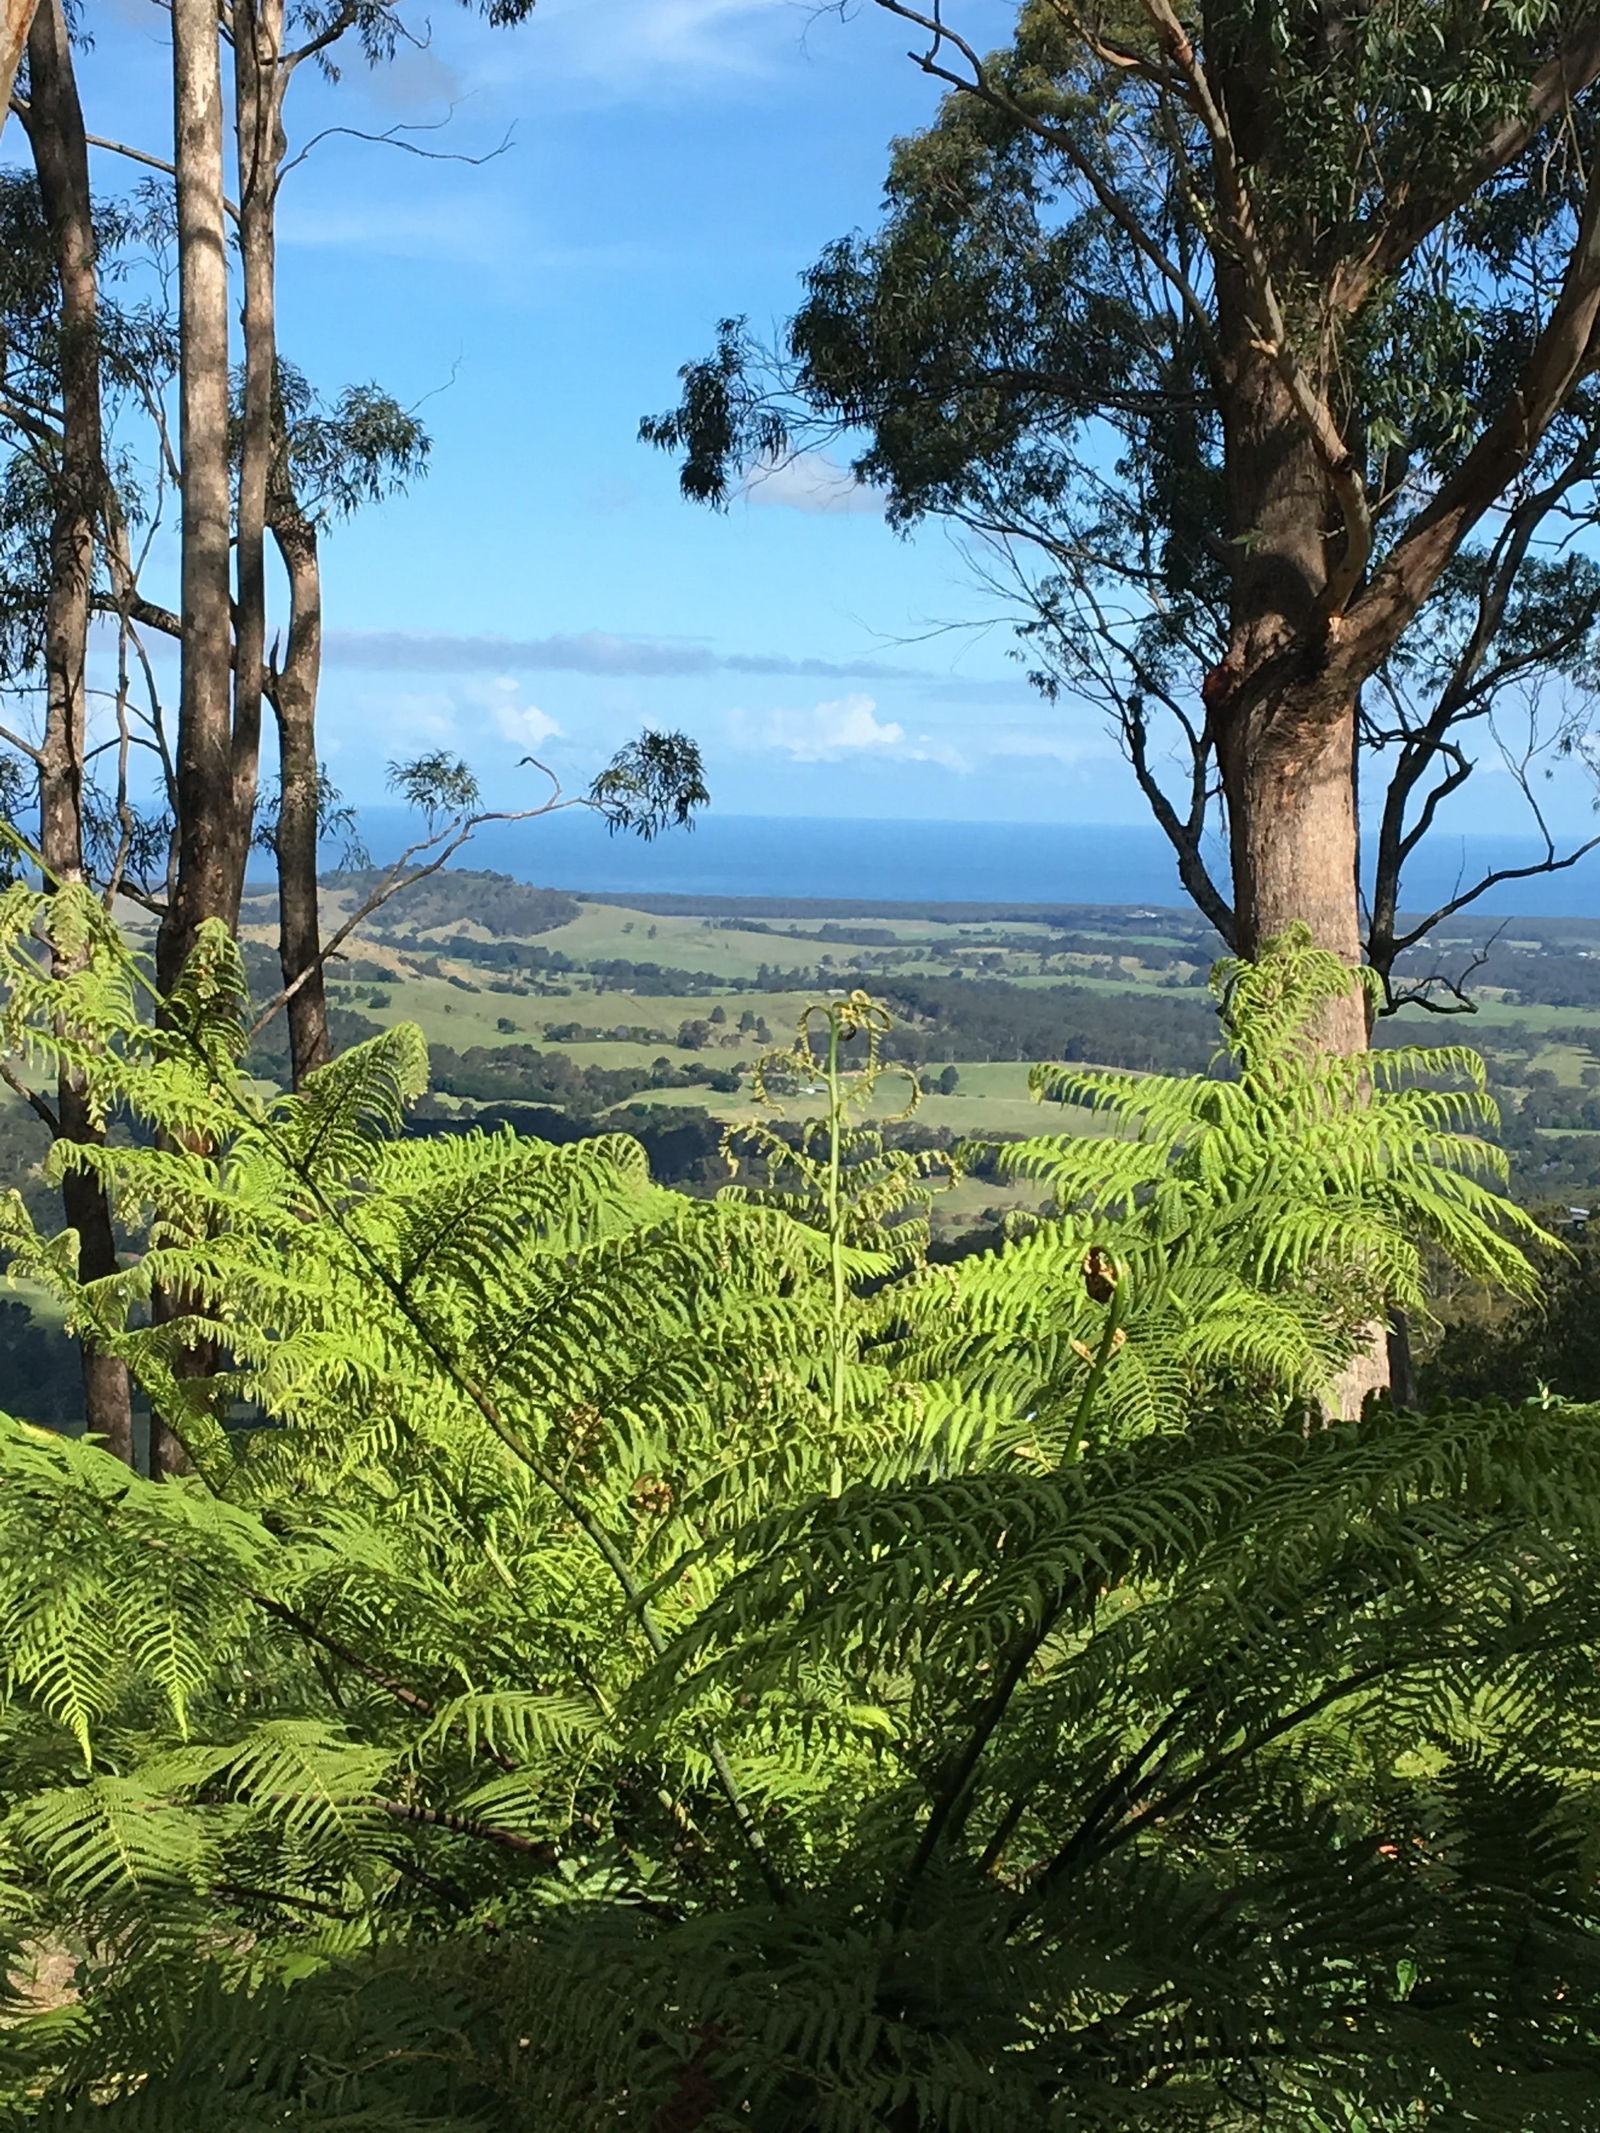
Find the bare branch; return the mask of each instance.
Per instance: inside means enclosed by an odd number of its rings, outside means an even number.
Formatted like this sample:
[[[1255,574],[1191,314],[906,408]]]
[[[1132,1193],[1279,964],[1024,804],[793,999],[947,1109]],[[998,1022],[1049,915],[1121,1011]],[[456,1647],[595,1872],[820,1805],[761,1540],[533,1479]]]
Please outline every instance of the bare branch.
[[[1436,970],[1427,977],[1410,982],[1401,990],[1395,990],[1388,973],[1383,973],[1384,997],[1383,1015],[1388,1016],[1407,1006],[1416,1006],[1434,1014],[1476,1014],[1479,1004],[1469,996],[1465,989],[1478,970],[1486,966],[1501,929],[1497,929],[1481,949],[1472,956],[1462,971],[1454,978]]]
[[[0,1061],[0,1077],[36,1114],[47,1126],[54,1137],[59,1138],[61,1133],[60,1120],[45,1099],[26,1085],[4,1061]]]
[[[0,723],[0,740],[30,758],[36,765],[42,763],[42,752],[37,746],[25,740],[22,736],[6,725]]]
[[[298,153],[280,166],[280,179],[306,161],[314,149],[329,138],[343,136],[374,144],[394,147],[427,160],[462,163],[476,167],[492,162],[508,151],[513,144],[514,128],[508,128],[497,148],[480,155],[429,149],[403,138],[407,133],[439,131],[451,123],[455,108],[453,104],[446,118],[435,122],[398,123],[382,132],[371,132],[345,125],[331,126],[310,137]]]
[[[109,152],[170,177],[176,178],[176,167],[171,161],[124,142],[90,133],[85,136],[89,145]],[[224,195],[224,211],[233,222],[239,221],[238,205]]]
[[[1437,925],[1469,906],[1491,890],[1509,881],[1527,879],[1567,870],[1600,846],[1600,834],[1560,857],[1554,856],[1554,848],[1546,859],[1520,866],[1494,869],[1482,877],[1473,887],[1458,894],[1440,906],[1397,944],[1397,950],[1413,945]]]
[[[315,962],[302,971],[261,1008],[248,1034],[252,1040],[377,909],[403,890],[441,870],[482,825],[493,822],[529,820],[591,802],[581,798],[562,800],[558,792],[543,804],[529,809],[486,811],[455,819],[448,826],[408,847],[394,863],[378,886],[322,945]],[[407,871],[412,861],[438,844],[442,847],[426,863]]]

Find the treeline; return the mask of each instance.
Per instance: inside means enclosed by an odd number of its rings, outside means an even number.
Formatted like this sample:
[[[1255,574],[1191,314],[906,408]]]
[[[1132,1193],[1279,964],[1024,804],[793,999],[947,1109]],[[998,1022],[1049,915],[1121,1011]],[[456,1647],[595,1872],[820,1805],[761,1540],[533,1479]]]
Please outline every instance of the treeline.
[[[898,1023],[885,1040],[887,1056],[913,1064],[975,1060],[1092,1062],[1136,1071],[1203,1072],[1216,1054],[1220,1041],[1216,1013],[1210,1003],[1170,996],[1094,992],[1067,984],[1025,989],[994,979],[895,978],[886,982],[883,990]]]
[[[372,931],[386,936],[400,932],[422,932],[448,925],[476,925],[496,935],[536,935],[569,924],[580,914],[579,901],[567,892],[533,886],[507,875],[483,870],[446,868],[413,883],[392,895],[370,921]],[[371,893],[385,877],[380,870],[359,870],[331,876],[328,886],[353,891],[359,899]]]
[[[492,1047],[475,1046],[462,1053],[437,1043],[429,1047],[431,1087],[446,1095],[485,1104],[549,1105],[580,1118],[589,1118],[646,1090],[703,1086],[722,1093],[732,1093],[739,1084],[733,1072],[696,1061],[680,1065],[663,1055],[650,1066],[605,1067],[575,1061],[569,1054],[520,1044]]]
[[[622,905],[616,897],[577,891],[579,901],[654,915],[716,918],[740,930],[765,919],[824,920],[884,919],[903,923],[924,922],[934,924],[1025,923],[1119,935],[1147,935],[1154,929],[1166,937],[1206,943],[1217,941],[1211,927],[1191,909],[1144,906],[965,902],[920,903],[894,899],[700,895],[683,892],[630,894]],[[1221,943],[1207,953],[1222,954]]]
[[[570,974],[586,968],[562,951],[520,941],[501,939],[481,941],[468,936],[454,936],[444,942],[415,933],[386,933],[386,945],[417,959],[425,974],[435,974],[440,956],[495,971]]]

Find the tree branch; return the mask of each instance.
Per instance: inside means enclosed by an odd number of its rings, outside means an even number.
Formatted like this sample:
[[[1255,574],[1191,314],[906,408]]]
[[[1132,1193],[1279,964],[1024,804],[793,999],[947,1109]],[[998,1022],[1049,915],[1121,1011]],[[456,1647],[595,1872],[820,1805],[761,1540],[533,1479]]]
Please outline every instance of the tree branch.
[[[109,152],[175,179],[177,170],[172,162],[127,143],[90,133],[85,137],[89,145]],[[236,223],[239,219],[238,205],[224,195],[223,204],[225,213]]]
[[[1408,174],[1369,221],[1370,234],[1359,265],[1340,278],[1339,293],[1346,315],[1358,308],[1376,283],[1394,274],[1425,239],[1478,192],[1487,182],[1524,152],[1540,131],[1571,106],[1577,96],[1600,79],[1600,23],[1598,19],[1579,28],[1565,46],[1534,76],[1523,109],[1501,122],[1449,187],[1432,194],[1413,194]]]
[[[392,896],[439,871],[482,825],[490,822],[531,820],[570,807],[590,804],[582,799],[561,800],[558,787],[554,796],[541,805],[530,809],[485,811],[454,821],[445,828],[410,845],[392,865],[387,875],[349,918],[323,943],[316,960],[273,996],[259,1012],[249,1032],[252,1040],[361,925]],[[405,871],[413,859],[444,840],[436,855],[409,873]]]
[[[1344,526],[1343,551],[1317,603],[1325,620],[1340,617],[1365,572],[1372,552],[1372,514],[1363,476],[1324,396],[1314,390],[1299,361],[1277,296],[1272,272],[1260,236],[1253,201],[1234,147],[1232,131],[1211,90],[1209,79],[1190,39],[1167,0],[1142,0],[1145,11],[1165,39],[1171,59],[1189,86],[1193,103],[1210,141],[1227,208],[1235,252],[1244,271],[1258,319],[1261,351],[1270,357],[1329,478]]]
[[[941,21],[900,0],[874,0],[879,7],[927,32],[932,40],[926,52],[908,55],[923,72],[979,99],[1062,154],[1133,245],[1172,288],[1198,337],[1214,382],[1221,382],[1223,366],[1210,314],[1188,277],[1151,237],[1139,215],[1108,182],[1067,130],[1038,117],[1006,92],[996,87],[975,48]],[[948,43],[965,61],[971,75],[965,77],[939,64],[937,53]]]
[[[330,126],[310,137],[296,155],[283,163],[278,174],[280,180],[307,160],[314,149],[328,138],[339,136],[354,138],[371,144],[392,146],[427,160],[456,162],[478,167],[497,159],[512,147],[514,129],[508,129],[497,147],[480,155],[428,149],[403,138],[406,133],[437,131],[450,124],[454,114],[454,105],[445,119],[432,122],[399,123],[381,132],[372,132],[345,125]]]
[[[1600,175],[1591,171],[1580,228],[1557,301],[1533,345],[1514,388],[1458,468],[1394,546],[1366,590],[1350,609],[1339,637],[1356,672],[1368,673],[1394,646],[1470,530],[1529,459],[1575,383],[1593,368],[1600,311]]]
[[[48,1128],[54,1137],[59,1138],[61,1133],[60,1121],[45,1099],[29,1088],[13,1071],[8,1064],[0,1061],[0,1078],[35,1112]]]

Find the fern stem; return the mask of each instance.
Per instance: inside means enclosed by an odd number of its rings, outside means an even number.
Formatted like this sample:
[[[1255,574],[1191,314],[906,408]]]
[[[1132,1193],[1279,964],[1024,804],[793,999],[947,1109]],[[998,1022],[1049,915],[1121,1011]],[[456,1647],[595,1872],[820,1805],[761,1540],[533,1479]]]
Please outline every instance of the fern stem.
[[[971,1808],[976,1770],[1035,1656],[1053,1628],[1065,1603],[1064,1596],[1050,1607],[1035,1628],[1025,1634],[1006,1661],[1001,1674],[974,1723],[965,1746],[940,1791],[896,1895],[891,1914],[899,1924],[912,1891],[948,1833],[955,1834]]]
[[[839,1068],[840,1022],[838,1011],[830,1011],[827,1077],[829,1096],[829,1153],[826,1206],[830,1254],[831,1290],[831,1352],[830,1419],[835,1441],[842,1426],[844,1413],[845,1329],[847,1285],[844,1257],[844,1213],[842,1187],[842,1151],[844,1120]]]
[[[426,1696],[390,1675],[350,1647],[286,1605],[260,1593],[253,1593],[248,1596],[261,1610],[283,1623],[422,1716],[434,1716],[436,1706]]]
[[[1039,1906],[1064,1873],[1082,1858],[1105,1856],[1155,1821],[1164,1821],[1191,1802],[1200,1792],[1263,1748],[1386,1675],[1416,1667],[1419,1655],[1410,1651],[1377,1662],[1341,1679],[1266,1726],[1259,1727],[1231,1750],[1210,1760],[1175,1788],[1105,1834],[1102,1841],[1094,1843],[1095,1833],[1085,1823],[1039,1871],[1008,1925],[1010,1931]]]
[[[535,1856],[542,1865],[553,1868],[560,1863],[560,1851],[549,1840],[530,1837],[524,1833],[445,1809],[415,1803],[379,1798],[370,1803],[380,1811],[398,1819],[479,1839],[522,1854]]]
[[[1126,1311],[1127,1289],[1127,1270],[1118,1263],[1112,1278],[1112,1292],[1109,1302],[1106,1321],[1074,1418],[1073,1424],[1060,1462],[1062,1466],[1075,1464],[1080,1457],[1092,1416],[1093,1407],[1101,1389],[1110,1361],[1117,1348]]]

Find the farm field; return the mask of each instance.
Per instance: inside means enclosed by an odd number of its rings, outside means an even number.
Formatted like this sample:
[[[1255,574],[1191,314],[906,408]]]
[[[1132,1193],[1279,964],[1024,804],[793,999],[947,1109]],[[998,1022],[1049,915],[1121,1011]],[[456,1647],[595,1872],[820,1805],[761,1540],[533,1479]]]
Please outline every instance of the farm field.
[[[923,1097],[906,1123],[904,1078],[886,1075],[875,1111],[887,1134],[946,1149],[1061,1132],[1100,1134],[1107,1123],[1094,1113],[1035,1103],[1027,1092],[1031,1065],[1054,1057],[1148,1072],[1206,1072],[1221,1036],[1205,981],[1219,944],[1193,913],[1082,907],[1048,911],[784,910],[768,898],[746,915],[723,899],[700,911],[573,896],[463,869],[415,885],[373,914],[328,966],[335,1043],[344,1046],[405,1019],[417,1022],[431,1045],[434,1089],[417,1108],[418,1130],[459,1131],[482,1114],[555,1139],[619,1129],[638,1133],[659,1178],[696,1193],[715,1191],[727,1174],[720,1143],[728,1128],[763,1118],[791,1126],[821,1113],[821,1094],[791,1075],[775,1108],[757,1106],[752,1068],[765,1053],[791,1045],[806,1005],[856,988],[886,999],[894,1024],[886,1046],[919,1075]],[[1600,1206],[1600,968],[1594,928],[1566,921],[1440,944],[1439,969],[1476,967],[1476,1014],[1443,1017],[1410,1010],[1380,1026],[1379,1040],[1478,1047],[1486,1059],[1516,1194],[1532,1206]],[[992,1237],[1005,1214],[1041,1207],[1040,1187],[1001,1180],[991,1161],[939,1193],[930,1212],[936,1239],[955,1252]],[[59,1204],[39,1173],[47,1136],[16,1093],[0,1089],[0,1172],[50,1222]],[[274,902],[248,898],[242,928],[252,994],[267,1002],[278,988]],[[37,1297],[0,1278],[6,1336],[37,1357]],[[263,1093],[287,1079],[280,1021],[248,1062]],[[329,930],[355,907],[363,885],[338,876],[325,886]],[[122,915],[134,947],[149,952],[148,919],[133,909]]]

